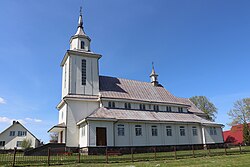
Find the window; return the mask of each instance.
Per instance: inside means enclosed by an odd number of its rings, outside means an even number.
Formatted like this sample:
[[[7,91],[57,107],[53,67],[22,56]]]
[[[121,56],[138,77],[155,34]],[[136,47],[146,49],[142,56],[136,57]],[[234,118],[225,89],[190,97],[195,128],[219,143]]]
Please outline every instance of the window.
[[[145,110],[145,104],[140,104],[140,110]]]
[[[138,136],[142,136],[142,129],[141,125],[135,125],[135,135]]]
[[[166,132],[167,136],[172,136],[172,127],[170,126],[166,126]]]
[[[183,112],[183,108],[182,107],[178,107],[178,112]]]
[[[197,136],[198,135],[197,130],[197,128],[196,127],[192,127],[193,136]]]
[[[115,102],[112,102],[112,107],[115,108]]]
[[[81,68],[82,71],[82,85],[86,85],[86,60],[84,59],[82,59],[82,67],[81,65],[82,69]]]
[[[157,126],[153,126],[151,127],[152,129],[152,136],[158,136]]]
[[[166,106],[166,110],[167,112],[171,112],[172,110],[171,111],[171,106]]]
[[[81,49],[84,49],[85,47],[85,42],[83,41],[81,41]]]
[[[108,107],[111,108],[112,107],[112,103],[110,102],[108,102]]]
[[[151,110],[151,105],[149,103],[149,110]]]
[[[10,131],[10,135],[8,136],[15,136],[15,131]]]
[[[66,88],[66,84],[67,72],[67,63],[65,63],[64,70],[64,88]]]
[[[27,134],[27,132],[25,131],[18,131],[18,136],[26,136]]]
[[[123,124],[119,124],[118,127],[118,136],[125,136],[125,132],[124,125]]]
[[[184,126],[180,126],[180,136],[185,136],[185,127]]]
[[[5,141],[0,141],[0,146],[5,146]]]
[[[22,141],[17,141],[16,146],[17,147],[21,147]]]
[[[213,127],[210,127],[210,135],[214,135],[214,132]]]
[[[132,104],[128,103],[123,104],[125,105],[125,107],[124,105],[125,109],[131,109],[131,105]]]
[[[213,131],[214,135],[217,135],[217,132],[215,127],[213,127]]]
[[[61,118],[63,121],[63,110],[61,113]]]
[[[155,111],[159,111],[159,106],[158,105],[154,105],[154,109]]]

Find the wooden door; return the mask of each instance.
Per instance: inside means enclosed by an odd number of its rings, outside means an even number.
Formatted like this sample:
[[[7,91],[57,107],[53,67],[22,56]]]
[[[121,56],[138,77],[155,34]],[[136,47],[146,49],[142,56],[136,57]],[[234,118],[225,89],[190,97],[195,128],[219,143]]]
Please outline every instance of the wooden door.
[[[100,127],[96,127],[96,146],[107,146],[107,139],[106,132],[106,128]]]
[[[61,131],[60,134],[60,143],[63,143],[63,131]]]

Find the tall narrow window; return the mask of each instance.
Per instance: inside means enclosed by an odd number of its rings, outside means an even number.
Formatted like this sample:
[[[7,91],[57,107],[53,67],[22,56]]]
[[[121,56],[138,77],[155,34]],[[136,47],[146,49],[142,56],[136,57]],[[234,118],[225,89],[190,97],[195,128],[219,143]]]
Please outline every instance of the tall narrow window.
[[[85,136],[85,126],[83,126],[82,129],[82,136]]]
[[[112,102],[112,108],[115,108],[115,102]]]
[[[153,126],[151,127],[152,129],[152,136],[158,136],[158,133],[157,126]]]
[[[81,49],[85,49],[85,45],[84,41],[81,41]]]
[[[196,127],[192,127],[193,136],[197,136],[198,135],[197,130],[197,128]]]
[[[217,135],[217,132],[215,127],[213,127],[213,131],[214,135]]]
[[[112,102],[109,101],[108,103],[108,107],[111,108],[112,108]]]
[[[142,129],[141,125],[135,125],[135,135],[138,136],[142,136]]]
[[[129,103],[125,103],[124,106],[125,109],[131,109],[131,104]]]
[[[66,88],[66,84],[67,72],[67,63],[65,63],[64,70],[64,88]]]
[[[82,85],[86,85],[86,60],[84,59],[82,59],[82,70],[81,68],[82,72]]]
[[[185,136],[185,127],[184,126],[180,126],[180,136]]]
[[[170,126],[166,126],[166,132],[167,136],[172,136],[172,127]]]
[[[214,132],[213,127],[210,127],[210,135],[214,135]]]
[[[118,129],[118,136],[125,136],[125,132],[124,125],[123,124],[119,124],[118,127],[117,131]]]
[[[154,109],[155,111],[159,111],[159,106],[158,105],[154,105]]]

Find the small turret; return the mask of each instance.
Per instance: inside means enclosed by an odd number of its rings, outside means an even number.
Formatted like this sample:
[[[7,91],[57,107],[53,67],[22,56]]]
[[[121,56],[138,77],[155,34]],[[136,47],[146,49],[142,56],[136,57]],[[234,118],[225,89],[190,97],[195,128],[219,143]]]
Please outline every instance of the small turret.
[[[154,68],[154,64],[152,61],[152,71],[150,75],[151,82],[153,85],[154,86],[158,86],[159,85],[158,80],[158,73],[157,75]]]

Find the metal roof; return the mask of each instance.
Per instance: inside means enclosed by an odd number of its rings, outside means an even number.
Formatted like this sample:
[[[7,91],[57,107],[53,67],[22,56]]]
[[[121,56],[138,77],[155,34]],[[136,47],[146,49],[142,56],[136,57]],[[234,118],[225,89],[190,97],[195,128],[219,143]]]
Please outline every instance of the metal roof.
[[[111,119],[129,121],[145,121],[166,122],[174,122],[193,123],[209,124],[218,125],[222,125],[217,123],[206,120],[194,114],[190,113],[186,113],[168,112],[162,112],[148,111],[136,110],[116,109],[111,109],[102,107],[98,109],[93,113],[86,118],[88,121],[88,119],[105,120],[105,119],[109,120]]]
[[[116,77],[100,76],[99,79],[100,85],[100,89],[101,97],[111,98],[122,99],[138,100],[142,101],[155,102],[168,103],[181,104],[186,105],[186,103],[185,103],[178,98],[174,96],[162,86],[161,85],[157,86],[154,86],[150,83],[146,82],[142,82],[133,80],[117,78]]]

